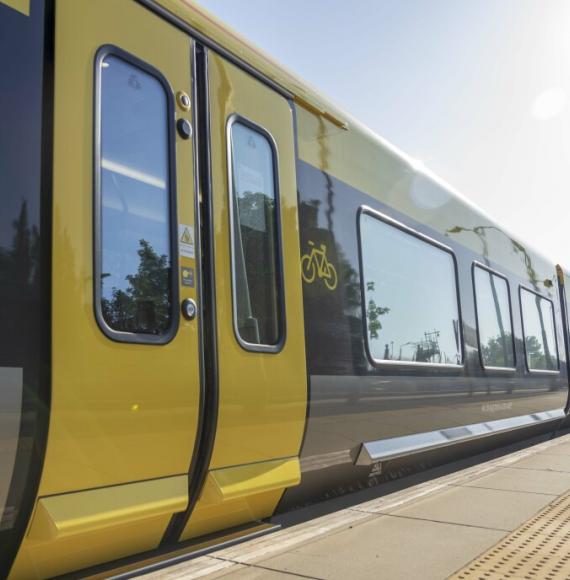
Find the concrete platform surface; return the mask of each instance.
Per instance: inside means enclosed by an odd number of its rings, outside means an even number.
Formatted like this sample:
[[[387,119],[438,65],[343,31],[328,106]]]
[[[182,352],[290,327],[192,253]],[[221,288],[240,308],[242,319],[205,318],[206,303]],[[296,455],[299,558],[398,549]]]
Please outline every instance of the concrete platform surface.
[[[463,570],[468,570],[460,578],[500,578],[487,569],[484,576],[470,571],[479,556],[525,529],[524,524],[549,506],[554,506],[570,493],[570,433],[551,440],[541,439],[531,446],[511,448],[507,454],[503,450],[435,469],[418,475],[301,510],[276,518],[284,527],[279,531],[178,564],[140,577],[151,579],[172,580],[182,578],[272,579],[303,578],[334,579],[445,579]],[[557,549],[570,554],[570,543],[565,541]]]

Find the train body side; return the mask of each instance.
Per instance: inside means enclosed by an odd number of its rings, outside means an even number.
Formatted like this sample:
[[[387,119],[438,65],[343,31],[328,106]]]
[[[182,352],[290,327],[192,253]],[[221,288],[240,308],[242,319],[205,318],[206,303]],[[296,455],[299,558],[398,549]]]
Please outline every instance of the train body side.
[[[373,457],[375,449],[390,442],[404,460],[417,456],[408,442],[447,437],[452,449],[488,428],[489,434],[532,424],[552,430],[563,424],[568,397],[568,353],[564,290],[553,264],[517,240],[455,192],[354,121],[187,0],[57,0],[0,0],[0,45],[5,38],[10,50],[1,51],[0,176],[4,178],[0,211],[0,467],[9,466],[0,476],[0,577],[10,570],[13,578],[48,577],[84,570],[138,553],[196,540],[269,518],[275,512],[380,480],[386,463]],[[396,364],[371,358],[363,252],[381,257],[386,248],[360,244],[363,213],[376,216],[453,255],[458,303],[455,336],[460,362],[446,365]],[[99,242],[103,168],[113,184],[129,179],[163,191],[169,211],[150,220],[168,225],[168,249],[176,266],[171,275],[172,335],[155,337],[116,332],[100,322],[100,282],[109,274],[98,270],[103,247]],[[265,166],[275,192],[275,260],[270,268],[283,292],[278,313],[279,342],[264,344],[243,340],[237,315],[236,271],[246,278],[234,237],[232,127],[236,123],[267,142],[272,162]],[[102,74],[129,69],[122,83],[134,92],[154,80],[164,91],[168,171],[163,180],[104,156],[100,138]],[[515,368],[503,370],[482,367],[473,279],[475,262],[509,281]],[[545,372],[529,372],[521,312],[521,287],[552,304],[558,368]],[[254,173],[244,173],[252,188],[260,182]],[[194,317],[178,307],[194,303]],[[262,232],[260,225],[249,219],[250,231]],[[256,275],[265,268],[252,258]]]
[[[539,413],[561,417],[569,396],[560,290],[557,283],[555,265],[527,247],[442,183],[415,169],[412,163],[380,140],[357,128],[346,131],[300,108],[298,115],[298,182],[302,255],[309,255],[313,247],[326,247],[327,258],[338,272],[339,285],[332,291],[321,278],[304,284],[305,319],[309,384],[308,422],[301,457],[303,484],[287,492],[282,509],[356,485],[358,481],[374,482],[372,466],[356,466],[363,443],[392,439],[408,445],[410,436],[423,436],[473,425],[494,425]],[[365,206],[452,249],[456,259],[463,342],[463,364],[453,369],[376,364],[367,352],[365,311],[358,228],[359,212]],[[516,359],[515,370],[486,369],[482,366],[478,343],[473,276],[473,263],[483,264],[508,278]],[[559,364],[558,372],[532,373],[526,368],[519,288],[530,288],[553,301]],[[380,256],[383,248],[368,248]],[[553,420],[552,430],[561,423]]]

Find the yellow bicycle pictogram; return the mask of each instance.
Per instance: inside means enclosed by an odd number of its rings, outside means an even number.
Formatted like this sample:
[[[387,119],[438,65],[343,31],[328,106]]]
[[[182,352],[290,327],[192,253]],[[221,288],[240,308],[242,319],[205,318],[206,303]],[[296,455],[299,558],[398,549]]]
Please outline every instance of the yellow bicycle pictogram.
[[[309,284],[313,283],[317,276],[324,281],[327,288],[332,291],[337,287],[338,280],[336,270],[332,263],[329,262],[326,255],[327,249],[326,244],[320,244],[320,249],[316,247],[314,242],[308,240],[308,245],[312,248],[310,253],[303,255],[301,260],[302,276],[304,281]]]

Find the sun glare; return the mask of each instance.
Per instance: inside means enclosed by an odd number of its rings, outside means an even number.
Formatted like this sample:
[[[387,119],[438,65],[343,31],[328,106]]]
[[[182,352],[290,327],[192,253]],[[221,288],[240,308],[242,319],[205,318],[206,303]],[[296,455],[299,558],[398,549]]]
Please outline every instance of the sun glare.
[[[538,94],[534,101],[531,109],[531,113],[534,118],[538,120],[548,120],[558,116],[565,110],[568,100],[568,96],[565,90],[560,87],[552,87]]]

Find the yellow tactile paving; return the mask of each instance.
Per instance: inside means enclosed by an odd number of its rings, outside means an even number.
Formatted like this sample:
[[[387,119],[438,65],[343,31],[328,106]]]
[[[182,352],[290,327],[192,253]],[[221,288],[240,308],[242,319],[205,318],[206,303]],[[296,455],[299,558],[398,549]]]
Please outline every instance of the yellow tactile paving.
[[[451,576],[449,580],[496,580],[500,579],[553,580],[570,578],[570,492],[564,495],[551,503],[538,514],[462,569]]]

